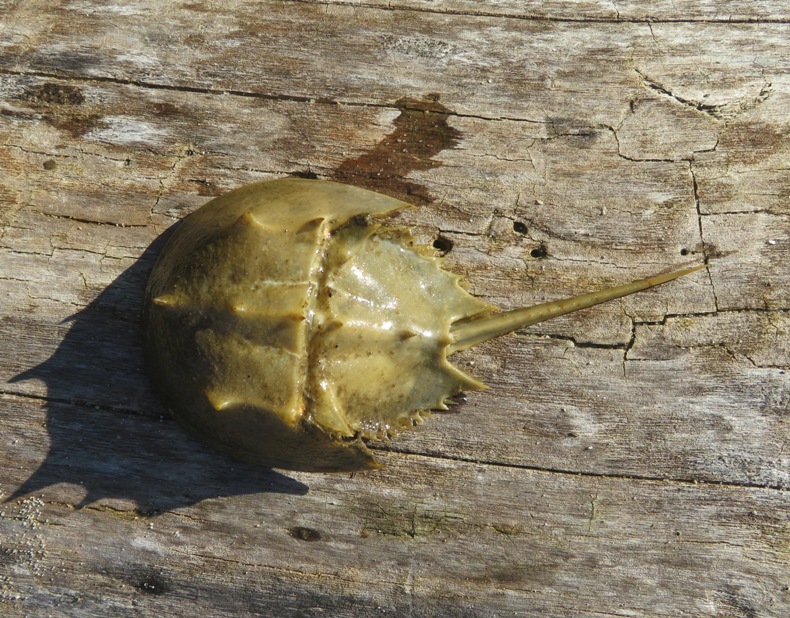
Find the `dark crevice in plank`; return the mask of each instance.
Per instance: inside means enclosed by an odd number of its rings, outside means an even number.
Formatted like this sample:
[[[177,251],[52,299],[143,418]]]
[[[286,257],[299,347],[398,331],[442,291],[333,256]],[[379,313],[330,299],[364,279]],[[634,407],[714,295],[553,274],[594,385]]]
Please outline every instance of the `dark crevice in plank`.
[[[657,93],[670,98],[680,104],[710,116],[715,119],[719,120],[723,117],[721,111],[724,106],[718,105],[705,104],[682,97],[676,94],[661,84],[651,78],[639,69],[635,69],[645,87]]]
[[[163,415],[155,415],[147,414],[139,409],[129,408],[119,406],[103,404],[88,401],[55,397],[24,392],[19,392],[11,390],[0,389],[0,396],[28,399],[49,403],[53,403],[88,408],[94,410],[99,410],[107,412],[128,414],[150,418],[159,418]]]
[[[748,24],[789,24],[790,20],[783,18],[734,17],[730,18],[690,18],[620,17],[556,17],[544,15],[508,13],[504,12],[451,10],[438,8],[428,8],[401,6],[391,2],[387,6],[370,3],[351,1],[293,0],[284,0],[290,3],[346,7],[372,10],[409,12],[462,17],[514,19],[524,21],[556,23],[593,24],[715,24],[727,25]]]
[[[738,210],[726,211],[704,212],[700,212],[700,217],[707,217],[749,215],[759,214],[780,215],[782,214],[769,209],[753,209],[751,210]]]
[[[637,322],[631,317],[631,331],[629,340],[623,349],[622,368],[623,377],[627,377],[627,362],[629,362],[628,355],[632,349],[636,342],[637,332]],[[666,315],[664,317],[664,323],[667,319]],[[644,325],[644,322],[639,323]]]
[[[552,340],[565,341],[572,343],[574,348],[589,349],[624,350],[626,350],[626,344],[616,343],[600,343],[585,341],[578,341],[575,337],[568,335],[561,335],[552,333],[548,333],[545,335],[541,335],[540,338]]]
[[[706,264],[709,259],[709,249],[706,243],[702,218],[701,202],[699,194],[699,187],[693,162],[689,160],[689,172],[692,183],[692,192],[694,205],[697,218],[698,229],[702,253],[705,257]],[[709,268],[706,270],[711,289],[716,310],[719,311],[720,305],[714,282]]]
[[[78,74],[61,74],[42,71],[20,71],[5,69],[0,69],[0,74],[21,77],[35,77],[49,79],[58,79],[64,81],[79,81],[93,83],[105,83],[132,86],[156,90],[212,95],[224,95],[280,101],[304,103],[312,103],[334,105],[342,104],[351,106],[380,107],[389,108],[393,106],[373,103],[364,103],[337,101],[327,98],[320,98],[298,95],[255,93],[241,90],[209,88],[174,84],[164,84],[124,78],[100,76],[86,76]]]
[[[124,78],[51,73],[44,71],[20,71],[0,68],[0,75],[49,79],[87,83],[102,83],[136,87],[136,88],[219,96],[234,96],[262,100],[323,105],[335,107],[339,105],[350,107],[375,108],[389,110],[433,113],[418,106],[413,106],[367,101],[358,101],[338,100],[325,97],[267,93],[259,93],[241,90],[199,87],[175,84],[164,84]],[[444,115],[490,121],[500,121],[523,122],[533,124],[551,124],[548,122],[526,118],[503,116],[489,116],[459,113],[449,109],[440,113]]]
[[[70,215],[66,215],[38,210],[31,210],[31,212],[47,217],[58,219],[63,219],[83,224],[128,228],[146,228],[151,227],[145,224],[140,224],[122,223],[110,221],[99,220],[77,217]],[[94,251],[90,251],[83,249],[70,249],[77,251],[85,251],[89,253],[99,253]]]
[[[712,481],[701,479],[663,476],[659,477],[631,474],[616,474],[595,472],[579,471],[511,463],[500,462],[489,460],[466,458],[461,456],[438,453],[423,453],[379,443],[370,443],[369,447],[375,450],[416,457],[421,457],[479,465],[533,471],[533,472],[602,479],[667,483],[689,486],[707,485],[747,489],[758,489],[785,492],[790,492],[790,487],[779,484],[769,484],[753,483],[742,481]]]

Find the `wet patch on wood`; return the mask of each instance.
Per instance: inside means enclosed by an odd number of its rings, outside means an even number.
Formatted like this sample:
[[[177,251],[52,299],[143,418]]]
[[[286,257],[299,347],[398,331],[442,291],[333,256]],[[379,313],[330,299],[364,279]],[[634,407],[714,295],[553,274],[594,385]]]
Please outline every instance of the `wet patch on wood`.
[[[401,98],[396,104],[401,113],[394,121],[395,129],[367,153],[345,161],[337,168],[333,179],[377,191],[419,206],[432,202],[433,198],[424,186],[408,179],[409,172],[430,170],[439,167],[443,164],[435,158],[441,151],[454,148],[461,141],[462,133],[448,124],[449,110],[439,102],[439,95],[431,94],[423,98]]]

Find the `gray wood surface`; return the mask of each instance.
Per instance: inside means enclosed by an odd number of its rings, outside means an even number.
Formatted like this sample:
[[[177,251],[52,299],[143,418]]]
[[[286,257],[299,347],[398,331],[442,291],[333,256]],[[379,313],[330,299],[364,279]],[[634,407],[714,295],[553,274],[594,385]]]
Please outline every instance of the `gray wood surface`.
[[[7,616],[735,616],[790,616],[790,285],[790,10],[787,3],[707,0],[538,2],[457,0],[196,2],[0,0],[0,614]],[[219,193],[246,183],[290,174],[308,174],[373,188],[419,205],[394,220],[445,251],[447,268],[466,275],[475,294],[505,309],[558,298],[705,260],[709,269],[661,288],[537,326],[455,356],[458,363],[492,387],[378,448],[382,471],[351,475],[293,473],[256,468],[220,457],[184,435],[152,395],[141,359],[138,317],[145,280],[172,224]]]

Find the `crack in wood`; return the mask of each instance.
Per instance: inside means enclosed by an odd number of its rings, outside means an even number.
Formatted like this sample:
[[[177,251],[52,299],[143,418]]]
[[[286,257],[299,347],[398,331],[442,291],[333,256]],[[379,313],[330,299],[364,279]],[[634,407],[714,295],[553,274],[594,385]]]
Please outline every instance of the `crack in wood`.
[[[709,259],[709,253],[707,244],[705,240],[704,229],[702,219],[701,202],[699,194],[699,188],[693,162],[689,160],[688,165],[692,183],[692,193],[694,205],[697,217],[698,230],[702,251],[706,264]],[[720,306],[713,278],[709,267],[706,271],[712,294],[715,308],[718,312]]]
[[[428,8],[403,6],[393,2],[384,5],[354,0],[283,0],[289,3],[349,7],[394,12],[407,12],[478,18],[495,18],[554,23],[590,24],[594,25],[607,24],[646,24],[719,24],[723,25],[742,24],[789,24],[790,20],[782,18],[760,17],[730,17],[725,19],[707,18],[702,17],[693,19],[683,18],[630,17],[622,17],[614,4],[616,17],[565,17],[531,14],[520,14],[490,11],[451,10],[439,8]]]
[[[354,101],[304,95],[259,93],[244,90],[211,88],[173,84],[163,84],[127,78],[52,73],[44,71],[23,71],[0,68],[0,75],[24,77],[34,77],[81,83],[103,83],[147,89],[200,94],[215,96],[230,96],[263,100],[313,104],[334,107],[341,106],[380,109],[398,111],[425,111],[418,106],[402,105],[369,101]],[[457,112],[449,109],[444,113],[448,116],[482,120],[495,122],[500,121],[520,122],[541,125],[549,124],[550,122],[521,117],[503,116],[490,116]]]
[[[461,456],[436,453],[427,454],[390,444],[377,443],[368,445],[370,448],[384,452],[396,453],[402,456],[408,456],[444,460],[476,465],[525,470],[541,473],[555,474],[567,476],[584,477],[598,479],[640,481],[652,483],[666,483],[687,486],[694,486],[707,485],[724,487],[757,489],[782,492],[790,494],[790,487],[783,484],[757,483],[742,481],[709,481],[702,479],[687,477],[650,476],[646,475],[605,473],[518,464],[482,459],[474,459]]]
[[[411,450],[397,445],[384,443],[372,443],[368,446],[375,450],[409,456],[460,462],[460,463],[528,470],[536,472],[596,478],[676,483],[683,485],[693,485],[708,484],[712,485],[785,491],[790,491],[788,487],[781,484],[755,483],[740,481],[707,481],[694,478],[640,475],[636,474],[616,474],[565,469],[504,462],[437,453],[427,453]],[[111,413],[120,413],[141,416],[141,410],[129,409],[104,404],[100,405],[92,402],[54,398],[47,396],[3,390],[0,390],[0,396],[54,403],[95,409]],[[147,418],[175,424],[174,420],[162,415],[153,416],[142,414]]]

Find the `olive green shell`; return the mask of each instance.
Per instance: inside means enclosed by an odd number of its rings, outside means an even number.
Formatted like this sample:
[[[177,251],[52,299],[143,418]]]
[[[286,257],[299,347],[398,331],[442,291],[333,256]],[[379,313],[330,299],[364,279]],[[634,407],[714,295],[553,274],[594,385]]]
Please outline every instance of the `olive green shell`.
[[[404,202],[355,187],[324,181],[287,178],[245,186],[211,201],[184,219],[167,244],[150,275],[144,309],[144,340],[147,362],[157,390],[178,421],[200,439],[228,455],[268,466],[315,471],[357,470],[378,467],[363,440],[381,438],[421,420],[423,411],[444,407],[448,397],[464,389],[484,388],[482,384],[447,361],[451,324],[467,318],[487,315],[494,307],[469,295],[458,283],[460,277],[442,270],[430,251],[414,246],[407,232],[381,227],[374,219],[409,206]]]
[[[442,270],[432,250],[415,246],[405,230],[382,227],[375,220],[410,205],[357,187],[329,182],[288,178],[246,186],[213,200],[186,218],[172,236],[151,273],[144,306],[144,348],[154,384],[175,417],[197,437],[228,455],[269,466],[312,471],[359,470],[378,467],[364,440],[381,439],[420,421],[427,410],[446,407],[447,399],[461,390],[485,388],[483,384],[450,364],[446,356],[520,328],[659,285],[704,268],[700,265],[565,299],[493,314],[496,308],[471,296],[459,284],[460,277]]]

